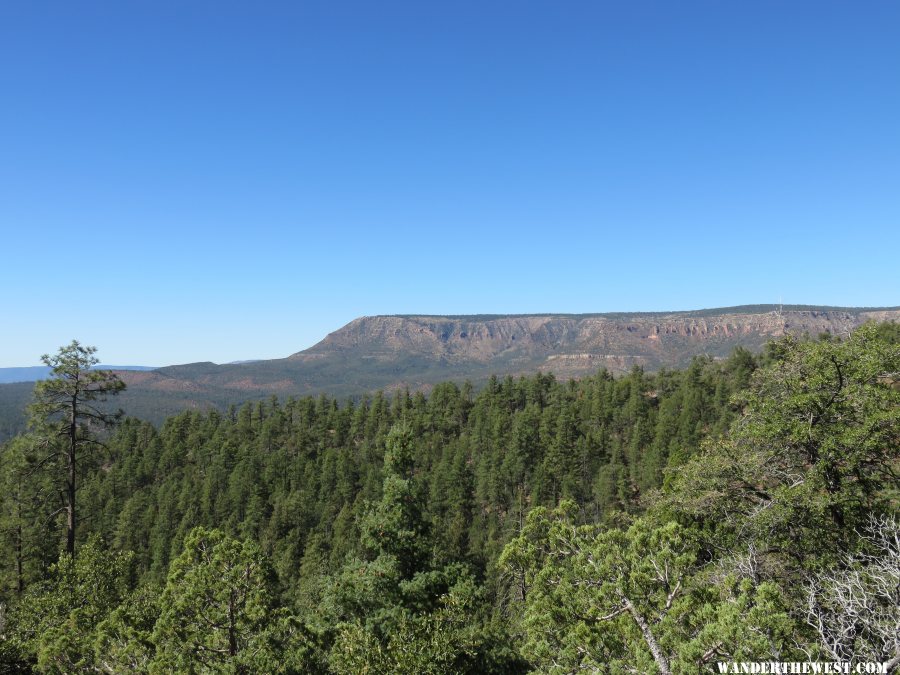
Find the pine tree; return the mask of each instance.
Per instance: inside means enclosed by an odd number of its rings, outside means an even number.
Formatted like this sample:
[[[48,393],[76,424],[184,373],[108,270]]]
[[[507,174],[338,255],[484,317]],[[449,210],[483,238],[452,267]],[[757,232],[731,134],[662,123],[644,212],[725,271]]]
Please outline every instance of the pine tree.
[[[275,608],[274,579],[267,561],[257,545],[232,539],[220,531],[196,528],[187,536],[182,554],[173,561],[160,602],[162,610],[154,626],[152,641],[156,647],[156,654],[151,666],[151,672],[259,672],[257,666],[265,664],[270,673],[275,659],[271,642]]]
[[[122,412],[111,413],[99,406],[110,396],[125,390],[125,385],[114,372],[92,369],[100,361],[95,357],[96,347],[84,347],[74,340],[70,345],[60,348],[57,354],[50,356],[46,354],[41,357],[43,362],[52,369],[50,378],[36,384],[34,391],[34,401],[30,407],[30,423],[48,451],[39,463],[62,467],[64,472],[62,496],[63,505],[59,512],[65,511],[67,516],[66,531],[66,550],[70,556],[75,557],[75,541],[77,522],[76,496],[80,471],[90,450],[101,444],[94,433],[98,427],[110,427],[121,418]]]

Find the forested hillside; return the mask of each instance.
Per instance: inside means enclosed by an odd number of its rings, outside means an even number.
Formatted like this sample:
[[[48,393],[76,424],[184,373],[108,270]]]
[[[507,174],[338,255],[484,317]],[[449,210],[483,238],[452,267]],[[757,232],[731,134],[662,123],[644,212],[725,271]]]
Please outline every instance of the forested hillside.
[[[859,328],[849,339],[778,340],[757,356],[739,347],[725,361],[697,356],[687,368],[647,374],[638,366],[621,376],[602,370],[578,381],[561,382],[549,374],[491,380],[480,389],[443,382],[426,394],[403,391],[342,401],[327,396],[271,399],[221,411],[182,412],[158,426],[128,417],[106,432],[85,426],[101,442],[78,456],[76,556],[61,553],[66,535],[58,495],[67,467],[53,453],[52,419],[3,445],[0,469],[0,670],[54,672],[516,673],[521,672],[708,672],[716,661],[855,657],[899,663],[897,590],[880,582],[898,575],[897,528],[900,352],[895,324]],[[852,635],[842,630],[833,606],[851,575],[867,598]]]

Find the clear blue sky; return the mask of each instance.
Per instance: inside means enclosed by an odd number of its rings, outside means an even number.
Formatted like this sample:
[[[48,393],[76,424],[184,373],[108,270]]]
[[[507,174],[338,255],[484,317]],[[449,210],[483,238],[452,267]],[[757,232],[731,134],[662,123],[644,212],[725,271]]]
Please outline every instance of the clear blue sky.
[[[773,302],[871,306],[900,304],[900,3],[875,1],[547,2],[41,2],[0,3],[0,286],[2,290],[0,366],[29,365],[74,337],[99,347],[103,362],[152,365],[287,356],[357,316],[390,313],[500,313],[662,310]]]

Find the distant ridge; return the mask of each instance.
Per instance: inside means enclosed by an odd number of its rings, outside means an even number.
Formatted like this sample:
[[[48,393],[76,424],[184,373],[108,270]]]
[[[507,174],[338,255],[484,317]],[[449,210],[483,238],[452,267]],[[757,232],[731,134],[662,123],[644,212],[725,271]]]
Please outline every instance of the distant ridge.
[[[402,388],[426,390],[443,380],[482,382],[491,376],[517,376],[540,371],[553,373],[559,378],[582,377],[603,368],[618,374],[637,366],[647,370],[682,367],[700,353],[715,358],[725,357],[737,346],[759,351],[766,342],[789,333],[845,335],[866,321],[900,321],[900,306],[855,308],[827,306],[765,304],[685,311],[445,316],[408,314],[360,317],[326,336],[316,345],[285,358],[219,365],[209,362],[179,365],[144,371],[121,371],[129,389],[115,401],[131,415],[154,421],[187,409],[220,408],[250,400],[324,393],[336,396],[358,396],[380,389],[390,391]],[[19,428],[32,385],[0,384],[0,435]]]
[[[46,366],[31,366],[29,367],[12,367],[0,368],[0,383],[34,382],[46,378],[49,374],[51,369]],[[120,370],[127,370],[142,371],[155,370],[156,366],[133,366],[111,365],[98,364],[95,369]]]

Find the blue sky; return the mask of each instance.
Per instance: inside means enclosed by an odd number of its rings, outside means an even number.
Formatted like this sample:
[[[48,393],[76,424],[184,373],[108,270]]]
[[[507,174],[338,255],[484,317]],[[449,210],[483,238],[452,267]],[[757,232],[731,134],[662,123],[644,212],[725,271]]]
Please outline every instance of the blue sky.
[[[773,302],[867,306],[900,304],[900,4],[893,2],[572,2],[12,2],[0,4],[0,281],[3,295],[0,366],[27,366],[74,338],[97,346],[104,362],[155,365],[287,356],[358,316],[388,313],[500,313],[668,310]]]

